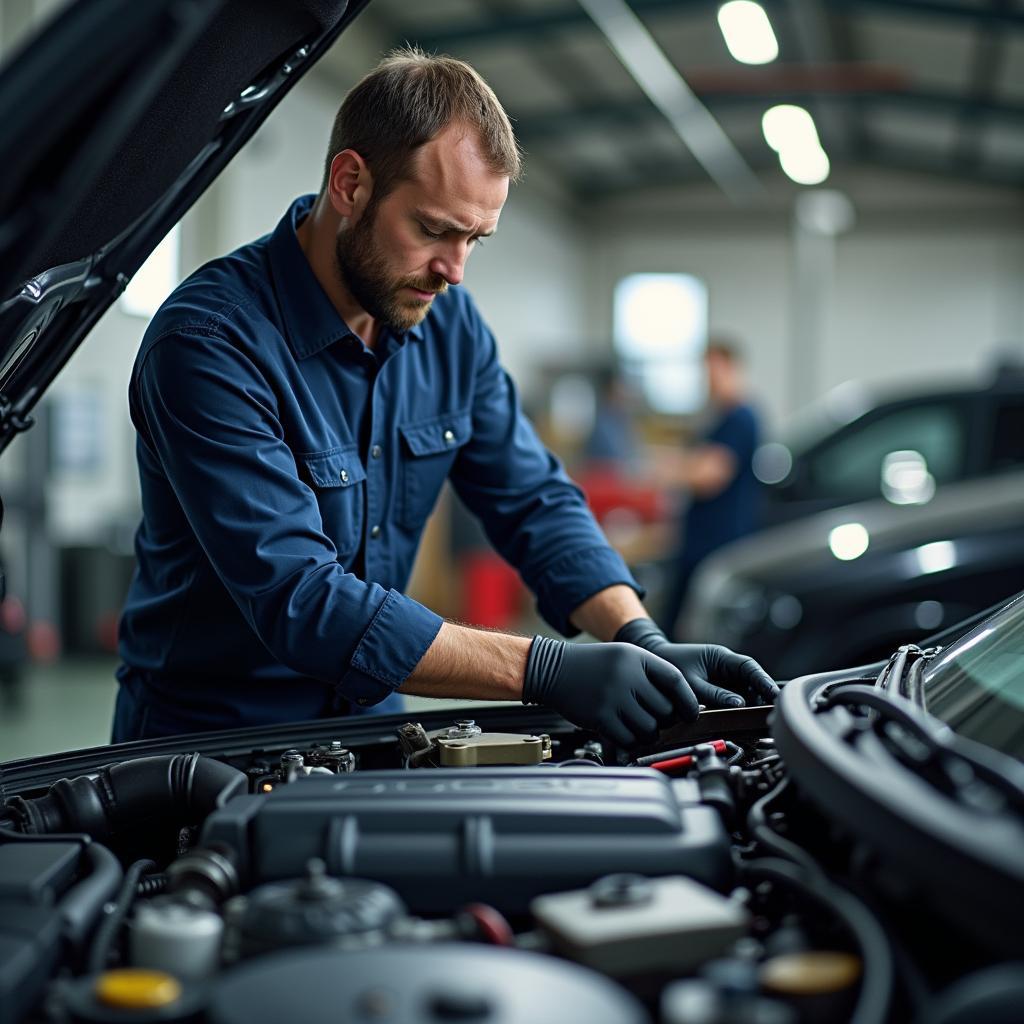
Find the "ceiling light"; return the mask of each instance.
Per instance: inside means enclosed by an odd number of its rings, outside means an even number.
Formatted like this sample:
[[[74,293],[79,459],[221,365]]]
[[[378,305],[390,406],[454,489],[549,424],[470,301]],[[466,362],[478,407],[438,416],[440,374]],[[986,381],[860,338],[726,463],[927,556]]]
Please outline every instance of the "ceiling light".
[[[770,22],[764,8],[751,0],[731,0],[719,9],[718,20],[729,53],[738,61],[747,64],[758,65],[772,62],[779,54],[778,44]]]
[[[771,148],[779,152],[795,147],[821,146],[818,135],[812,116],[806,109],[789,103],[771,107],[762,117],[762,130],[766,141]]]
[[[782,169],[793,181],[803,185],[818,185],[827,178],[830,171],[830,162],[821,145],[813,119],[807,110],[796,105],[784,104],[770,108],[762,117],[762,130],[767,144],[778,153]]]
[[[828,177],[830,170],[830,163],[827,155],[819,145],[815,147],[785,149],[779,154],[780,164],[784,172],[795,182],[802,185],[818,185]]]

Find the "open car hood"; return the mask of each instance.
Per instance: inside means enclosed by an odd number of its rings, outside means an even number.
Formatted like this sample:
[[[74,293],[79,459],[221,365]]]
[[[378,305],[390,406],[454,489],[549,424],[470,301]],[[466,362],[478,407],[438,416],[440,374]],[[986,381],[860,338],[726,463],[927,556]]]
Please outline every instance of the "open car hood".
[[[0,328],[0,451],[31,422],[30,411],[67,360],[167,232],[181,218],[290,89],[335,40],[369,0],[80,0],[61,10],[0,72]]]

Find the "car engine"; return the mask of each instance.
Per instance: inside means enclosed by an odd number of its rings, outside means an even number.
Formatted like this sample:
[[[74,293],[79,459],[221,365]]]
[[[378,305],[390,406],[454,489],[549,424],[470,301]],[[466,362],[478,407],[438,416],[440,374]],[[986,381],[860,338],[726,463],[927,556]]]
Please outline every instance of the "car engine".
[[[203,752],[145,754],[46,783],[46,771],[4,782],[0,827],[0,1022],[205,1022],[221,1024],[345,1021],[585,1022],[589,1024],[804,1024],[927,1019],[932,995],[949,976],[948,959],[920,942],[933,917],[924,907],[909,934],[893,926],[893,908],[857,880],[857,849],[849,845],[793,784],[769,726],[770,708],[703,713],[696,725],[670,730],[645,752],[618,751],[546,712],[497,709],[451,723],[440,711],[409,722],[313,723],[293,747],[202,739]]]

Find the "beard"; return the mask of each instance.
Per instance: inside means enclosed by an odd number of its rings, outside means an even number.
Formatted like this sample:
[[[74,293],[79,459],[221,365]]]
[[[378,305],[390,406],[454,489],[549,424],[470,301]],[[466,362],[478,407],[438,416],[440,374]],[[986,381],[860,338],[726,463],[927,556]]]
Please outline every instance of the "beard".
[[[419,298],[403,293],[404,288],[409,287],[425,292],[443,294],[449,286],[442,276],[432,275],[426,278],[412,277],[395,278],[390,271],[387,258],[375,234],[376,210],[371,204],[356,224],[338,233],[335,250],[337,270],[343,284],[363,310],[394,333],[403,333],[421,322],[429,310],[433,300]]]

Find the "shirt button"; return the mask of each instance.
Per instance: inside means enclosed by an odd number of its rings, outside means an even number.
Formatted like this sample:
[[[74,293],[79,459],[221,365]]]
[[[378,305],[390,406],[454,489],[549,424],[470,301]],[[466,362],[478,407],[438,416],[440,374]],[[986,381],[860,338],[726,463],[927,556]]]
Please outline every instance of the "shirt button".
[[[455,439],[455,433],[450,429],[445,429],[443,436],[444,441],[449,444],[453,443]]]
[[[382,453],[382,449],[380,445],[374,444],[371,449],[371,457],[375,459],[380,457]]]
[[[380,525],[374,525],[370,531],[370,537],[373,539],[377,539],[381,533],[381,529]]]
[[[343,483],[347,483],[349,479],[349,475],[347,471],[343,469],[340,474],[340,478]]]

